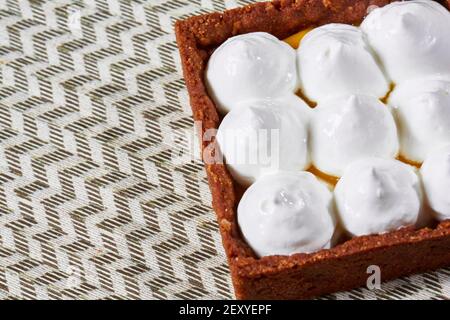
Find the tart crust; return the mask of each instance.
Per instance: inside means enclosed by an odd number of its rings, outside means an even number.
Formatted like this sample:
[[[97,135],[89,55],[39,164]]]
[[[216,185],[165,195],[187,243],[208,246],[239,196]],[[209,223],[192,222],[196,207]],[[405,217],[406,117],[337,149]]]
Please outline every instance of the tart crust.
[[[367,268],[372,265],[380,266],[382,281],[450,265],[450,220],[442,222],[434,228],[426,228],[418,230],[405,229],[381,235],[357,237],[347,241],[331,249],[309,254],[297,254],[290,256],[272,256],[257,258],[240,233],[236,217],[236,209],[243,190],[233,179],[223,164],[205,164],[209,184],[225,250],[228,260],[237,299],[303,299],[365,285],[368,277]],[[209,129],[218,129],[221,118],[212,100],[208,94],[204,80],[204,72],[211,52],[230,37],[240,34],[259,31],[271,33],[281,40],[301,30],[333,22],[337,22],[357,25],[361,23],[370,5],[382,6],[395,1],[389,0],[281,0],[271,2],[259,3],[221,13],[214,13],[192,17],[182,21],[177,21],[175,25],[176,36],[181,58],[184,76],[190,99],[194,120],[202,123],[201,136]],[[204,141],[200,138],[203,158],[214,156],[214,141]],[[443,0],[439,1],[450,9],[450,0]]]

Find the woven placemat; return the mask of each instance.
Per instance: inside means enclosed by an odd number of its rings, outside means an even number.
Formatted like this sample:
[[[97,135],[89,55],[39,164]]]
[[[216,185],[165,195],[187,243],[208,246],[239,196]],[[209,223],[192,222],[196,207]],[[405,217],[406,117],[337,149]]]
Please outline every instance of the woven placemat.
[[[173,28],[174,21],[187,16],[244,5],[251,1],[217,0],[156,0],[144,1],[94,0],[76,1],[0,0],[0,298],[25,299],[196,299],[233,299],[231,284],[203,167],[196,155],[198,151],[186,90],[183,82]],[[365,289],[331,295],[325,298],[450,298],[450,268],[384,284],[382,290],[372,291]]]

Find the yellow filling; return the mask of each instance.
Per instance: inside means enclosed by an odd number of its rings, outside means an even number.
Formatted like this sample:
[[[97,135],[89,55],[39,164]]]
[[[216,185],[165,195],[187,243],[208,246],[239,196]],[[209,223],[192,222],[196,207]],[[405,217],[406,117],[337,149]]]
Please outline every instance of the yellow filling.
[[[317,177],[319,179],[327,183],[333,187],[335,187],[338,182],[340,178],[338,177],[332,176],[325,173],[321,171],[314,166],[310,166],[306,171],[310,172],[311,173]]]
[[[283,41],[287,43],[295,49],[297,49],[298,48],[301,41],[309,31],[310,31],[314,28],[307,28],[309,29],[305,29],[283,40]]]
[[[395,88],[395,84],[391,82],[389,90],[385,96],[386,97],[384,97],[379,100],[383,103],[387,105],[388,103],[389,98],[392,92],[393,92]]]
[[[411,160],[410,160],[402,155],[399,155],[396,159],[404,163],[408,164],[417,168],[420,169],[422,165],[422,163]]]

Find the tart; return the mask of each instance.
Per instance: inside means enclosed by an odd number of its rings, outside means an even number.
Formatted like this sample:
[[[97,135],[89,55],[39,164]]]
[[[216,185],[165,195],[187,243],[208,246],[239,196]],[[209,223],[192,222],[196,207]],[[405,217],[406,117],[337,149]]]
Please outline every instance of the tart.
[[[213,207],[216,213],[237,299],[303,299],[338,291],[352,289],[366,284],[368,266],[378,265],[382,271],[381,277],[384,281],[407,275],[450,265],[450,220],[444,220],[433,227],[418,229],[406,228],[378,235],[361,236],[352,238],[332,248],[309,253],[264,256],[259,258],[245,240],[240,230],[237,219],[237,208],[244,190],[232,176],[224,164],[211,161],[216,155],[215,140],[202,139],[209,130],[219,128],[221,117],[205,82],[205,70],[209,59],[214,50],[231,37],[252,32],[266,32],[280,39],[285,39],[299,32],[330,23],[341,23],[359,26],[371,5],[381,7],[395,1],[383,0],[282,0],[265,3],[259,3],[224,12],[192,17],[176,23],[175,29],[182,62],[184,76],[190,99],[194,120],[201,123],[200,137],[203,157],[213,200]],[[439,1],[450,9],[450,1]]]

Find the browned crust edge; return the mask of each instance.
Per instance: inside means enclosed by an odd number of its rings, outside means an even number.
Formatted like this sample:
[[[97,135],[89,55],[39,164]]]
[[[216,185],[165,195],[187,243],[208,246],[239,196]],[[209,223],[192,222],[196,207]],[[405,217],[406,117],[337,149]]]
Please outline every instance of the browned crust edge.
[[[213,207],[218,218],[223,244],[229,263],[236,297],[242,299],[301,299],[365,285],[367,277],[366,270],[369,265],[377,265],[381,267],[383,281],[401,276],[450,265],[450,221],[443,222],[434,229],[403,230],[386,234],[354,238],[334,248],[311,254],[298,254],[290,257],[282,256],[273,256],[257,259],[240,234],[236,219],[236,209],[240,191],[223,164],[205,164],[213,201]],[[271,2],[259,3],[221,13],[214,13],[193,17],[175,23],[176,36],[181,58],[184,76],[190,99],[194,120],[202,122],[201,136],[209,129],[217,129],[220,122],[220,117],[214,104],[207,92],[203,77],[205,68],[212,50],[230,37],[248,32],[263,31],[271,33],[281,39],[305,28],[335,22],[358,24],[362,21],[367,9],[371,5],[383,6],[394,1],[390,0],[282,0]],[[201,140],[203,156],[211,156],[211,142]],[[445,4],[450,8],[450,0],[444,0]]]

